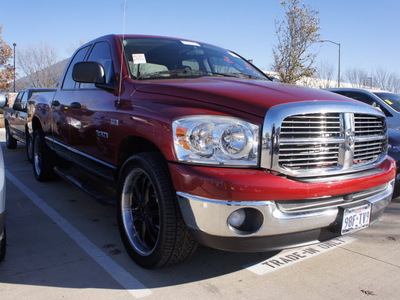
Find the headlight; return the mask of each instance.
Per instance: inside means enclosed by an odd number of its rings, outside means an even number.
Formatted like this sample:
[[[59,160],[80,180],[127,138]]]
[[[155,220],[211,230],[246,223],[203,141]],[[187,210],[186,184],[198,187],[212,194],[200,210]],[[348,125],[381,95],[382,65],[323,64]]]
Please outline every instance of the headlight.
[[[199,115],[180,118],[173,121],[173,135],[175,150],[179,161],[196,164],[204,164],[234,166],[258,166],[259,126],[247,122],[237,118],[221,116],[201,116]]]

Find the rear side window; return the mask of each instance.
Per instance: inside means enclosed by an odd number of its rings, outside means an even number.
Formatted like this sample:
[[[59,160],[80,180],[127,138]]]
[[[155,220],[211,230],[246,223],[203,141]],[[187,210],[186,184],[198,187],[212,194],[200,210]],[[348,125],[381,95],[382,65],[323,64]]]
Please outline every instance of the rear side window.
[[[72,75],[73,67],[76,63],[83,61],[90,47],[91,46],[87,46],[87,47],[80,49],[76,54],[70,64],[63,83],[62,89],[73,89],[75,88],[75,84],[76,82],[72,79]]]
[[[21,108],[23,111],[26,107],[28,99],[28,94],[30,93],[26,92],[25,92],[22,98],[21,103]]]
[[[112,60],[110,47],[107,42],[100,42],[95,44],[87,60],[87,61],[91,61],[100,63],[104,67],[106,84],[115,83],[115,74]],[[95,88],[95,85],[91,83],[81,83],[79,88]]]

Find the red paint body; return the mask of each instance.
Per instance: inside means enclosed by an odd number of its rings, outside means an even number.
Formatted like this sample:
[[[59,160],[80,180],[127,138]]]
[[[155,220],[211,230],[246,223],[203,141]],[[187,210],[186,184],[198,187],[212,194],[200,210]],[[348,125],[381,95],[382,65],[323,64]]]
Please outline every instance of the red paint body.
[[[177,162],[172,139],[171,124],[175,118],[190,115],[224,115],[237,117],[262,126],[265,115],[268,109],[279,104],[314,100],[352,102],[352,100],[332,93],[290,85],[264,81],[237,78],[203,77],[195,79],[132,80],[128,75],[125,64],[121,64],[121,47],[118,36],[109,35],[87,44],[91,46],[100,41],[106,41],[110,46],[116,78],[116,89],[62,90],[62,82],[52,99],[42,98],[42,103],[36,103],[36,114],[46,135],[61,143],[99,160],[115,168],[116,175],[123,162],[123,149],[124,141],[129,138],[136,142],[145,140],[161,152],[168,162],[174,187],[178,191],[208,198],[237,201],[284,200],[313,198],[352,193],[384,184],[393,179],[395,175],[395,162],[388,157],[379,167],[382,173],[362,178],[320,183],[306,183],[273,175],[266,170],[256,169],[237,169],[184,165]],[[74,102],[79,102],[82,108],[76,111],[70,106]],[[60,105],[49,109],[51,100],[58,100]],[[98,131],[108,134],[107,139],[98,135]],[[112,120],[118,120],[118,126],[112,125]],[[121,95],[119,100],[119,86],[121,86]],[[76,120],[79,126],[72,126]],[[116,104],[120,99],[120,104],[118,108]]]

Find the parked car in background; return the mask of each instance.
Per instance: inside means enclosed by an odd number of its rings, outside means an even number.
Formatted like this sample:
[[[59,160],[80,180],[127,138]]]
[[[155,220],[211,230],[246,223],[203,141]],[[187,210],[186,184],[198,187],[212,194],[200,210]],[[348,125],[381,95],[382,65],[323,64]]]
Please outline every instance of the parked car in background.
[[[27,123],[29,116],[27,109],[28,104],[28,100],[35,96],[36,93],[41,92],[46,92],[55,91],[55,89],[26,89],[19,92],[12,107],[4,109],[4,123],[6,131],[6,145],[8,149],[15,149],[18,141],[26,144],[27,154],[28,159],[31,163],[32,157],[31,136],[28,134]],[[3,108],[5,104],[4,102]]]
[[[381,90],[377,90],[356,88],[330,88],[325,90],[340,94],[345,96],[365,103],[378,108],[385,114],[388,119],[388,125],[390,128],[399,129],[400,131],[400,95],[390,92]]]
[[[388,154],[396,160],[397,166],[397,172],[396,181],[397,185],[396,190],[397,195],[400,191],[400,174],[399,169],[400,161],[400,95],[388,91],[367,89],[355,88],[330,88],[325,90],[327,90],[365,103],[378,108],[386,115],[388,122],[388,131],[389,137]]]
[[[3,156],[2,151],[0,146],[0,262],[4,260],[6,252],[6,236],[5,221],[6,217],[5,204],[5,173]],[[6,101],[6,97],[3,98],[1,93],[0,96],[0,106],[4,106]]]

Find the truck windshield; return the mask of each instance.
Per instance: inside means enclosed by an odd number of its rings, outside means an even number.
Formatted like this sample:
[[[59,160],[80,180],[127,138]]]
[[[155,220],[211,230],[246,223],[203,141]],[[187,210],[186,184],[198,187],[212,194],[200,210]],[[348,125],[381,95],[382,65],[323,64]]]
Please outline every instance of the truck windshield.
[[[393,93],[389,93],[381,92],[383,93],[377,92],[379,93],[373,93],[380,98],[393,109],[398,112],[400,112],[400,95],[398,95]]]
[[[139,80],[181,78],[195,78],[205,76],[224,76],[268,80],[268,77],[234,52],[206,44],[181,40],[145,37],[138,37],[136,38],[125,38],[123,42],[124,44],[125,58],[131,78]]]

